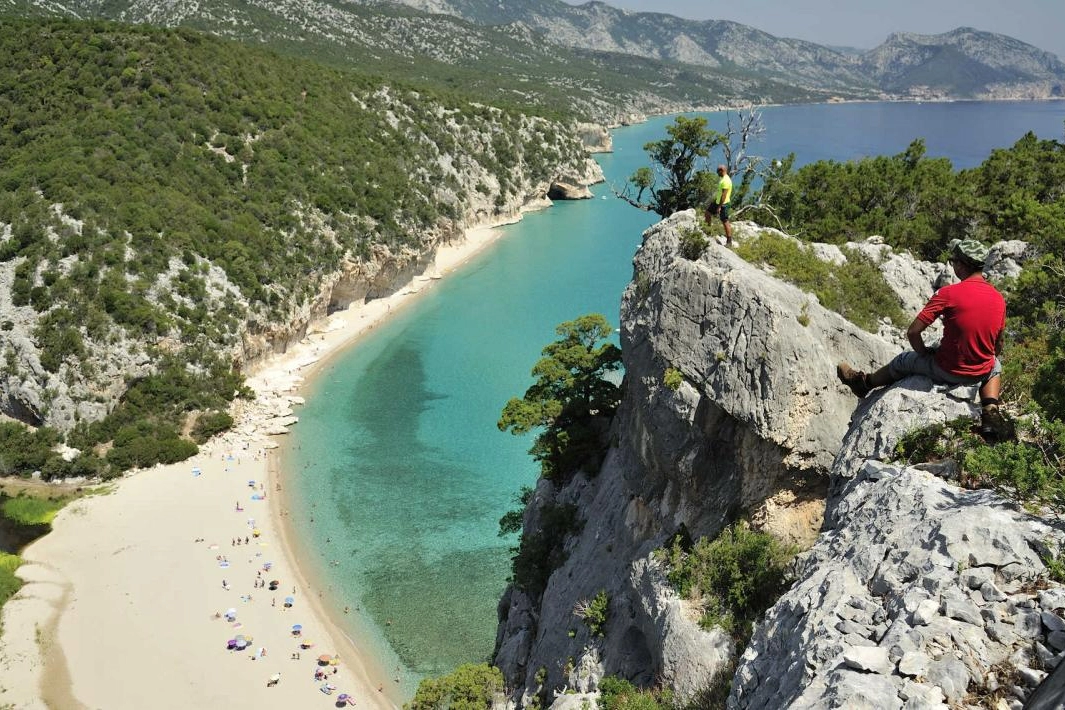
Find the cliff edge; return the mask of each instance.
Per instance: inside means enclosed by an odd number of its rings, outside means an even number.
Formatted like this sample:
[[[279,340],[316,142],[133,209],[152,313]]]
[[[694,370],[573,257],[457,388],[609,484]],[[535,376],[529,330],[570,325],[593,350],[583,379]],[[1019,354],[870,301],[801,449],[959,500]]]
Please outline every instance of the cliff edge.
[[[695,213],[683,211],[648,229],[634,259],[634,275],[621,303],[624,396],[612,430],[612,446],[599,473],[581,473],[563,486],[541,479],[525,512],[525,532],[542,531],[546,509],[574,505],[582,525],[565,543],[566,560],[550,577],[541,597],[513,585],[502,599],[495,659],[523,706],[538,698],[563,708],[595,697],[600,679],[610,674],[643,686],[668,686],[682,702],[695,701],[739,655],[729,707],[939,707],[981,687],[1009,687],[1020,697],[1065,648],[1058,609],[1065,595],[1048,577],[1041,557],[1063,531],[986,491],[970,491],[930,472],[886,464],[900,436],[919,426],[977,414],[971,387],[944,391],[914,376],[859,404],[835,379],[835,364],[842,359],[867,369],[898,352],[899,342],[861,330],[802,291],[713,242],[695,259],[682,257],[682,243],[696,224]],[[746,650],[722,630],[701,628],[699,607],[675,594],[659,551],[677,534],[713,538],[738,516],[807,550],[796,565],[795,583],[758,625]],[[873,252],[901,304],[929,296],[943,270],[892,252],[874,239],[854,247]],[[596,628],[582,622],[583,608],[597,595],[608,600],[604,623]],[[821,247],[822,256],[835,259],[834,247]]]

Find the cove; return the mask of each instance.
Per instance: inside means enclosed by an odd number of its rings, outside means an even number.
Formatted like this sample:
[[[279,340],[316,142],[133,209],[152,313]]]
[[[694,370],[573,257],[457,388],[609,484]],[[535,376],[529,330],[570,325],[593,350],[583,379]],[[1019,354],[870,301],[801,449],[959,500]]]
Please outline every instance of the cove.
[[[615,153],[598,156],[609,184],[594,186],[595,200],[559,204],[509,227],[504,238],[404,308],[327,367],[306,390],[307,403],[285,449],[282,465],[289,474],[289,506],[302,568],[325,592],[324,602],[360,646],[364,647],[411,692],[420,676],[446,673],[461,663],[487,660],[493,649],[496,605],[507,581],[510,540],[497,537],[497,523],[523,487],[535,484],[536,465],[526,453],[532,440],[498,432],[495,424],[504,403],[530,385],[529,371],[558,323],[588,312],[602,312],[616,324],[621,293],[631,277],[631,260],[643,230],[657,219],[612,197],[610,190],[647,161],[642,145],[662,137],[673,117],[662,117],[614,132]],[[956,168],[975,167],[996,147],[1008,147],[1030,129],[1043,138],[1062,138],[1065,102],[959,102],[924,104],[854,104],[770,107],[763,111],[767,134],[750,152],[772,158],[795,151],[799,163],[901,153],[914,138],[924,137],[929,155],[950,158]],[[709,114],[711,128],[723,129],[722,117]]]

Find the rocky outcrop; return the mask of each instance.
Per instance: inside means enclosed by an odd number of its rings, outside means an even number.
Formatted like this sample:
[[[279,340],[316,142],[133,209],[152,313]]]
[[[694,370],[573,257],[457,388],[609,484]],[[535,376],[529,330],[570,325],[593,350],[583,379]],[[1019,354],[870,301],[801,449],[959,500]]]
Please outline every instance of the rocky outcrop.
[[[577,137],[585,148],[590,153],[604,153],[613,152],[612,135],[606,127],[598,124],[590,123],[578,123],[576,126],[576,133]]]
[[[552,200],[571,200],[590,199],[594,196],[586,186],[576,185],[567,182],[557,181],[553,181],[550,186],[547,193],[547,197]]]
[[[740,660],[729,708],[802,707],[948,708],[958,705],[972,692],[1002,687],[1004,695],[1022,700],[1065,654],[1065,590],[1050,582],[1043,560],[1065,540],[1060,525],[1051,525],[987,490],[969,491],[926,470],[887,464],[898,437],[914,426],[970,413],[972,391],[941,391],[915,376],[862,404],[832,472],[834,494],[829,500],[825,531],[801,563],[795,584],[767,614]],[[949,475],[956,467],[937,465],[932,470]]]
[[[593,693],[604,675],[617,675],[642,685],[667,685],[685,702],[697,697],[742,653],[730,703],[733,707],[936,707],[997,683],[1016,696],[1024,696],[1065,648],[1065,633],[1057,633],[1064,593],[1049,582],[1040,556],[1064,533],[986,491],[967,491],[948,479],[957,469],[945,463],[925,470],[889,464],[901,435],[921,425],[977,415],[974,387],[939,388],[914,376],[860,403],[835,380],[834,367],[840,359],[869,370],[897,353],[899,344],[860,330],[807,295],[714,242],[695,260],[681,255],[685,235],[697,225],[694,212],[676,214],[648,230],[634,258],[634,274],[620,309],[625,393],[611,433],[613,444],[598,475],[579,474],[564,486],[541,480],[525,513],[525,531],[539,531],[545,508],[573,504],[582,518],[582,530],[566,541],[567,560],[551,575],[540,599],[512,587],[501,601],[495,658],[523,705],[535,694],[567,704],[570,692]],[[658,551],[677,533],[712,537],[739,515],[810,550],[797,567],[797,584],[769,613],[745,651],[719,631],[698,626],[699,610],[671,589]],[[943,277],[943,265],[919,262],[872,239],[847,246],[878,261],[903,304],[922,303]],[[601,591],[610,599],[603,636],[592,636],[573,609]],[[996,245],[997,253],[1022,258],[1023,245]],[[822,259],[846,260],[846,251],[821,246]],[[737,223],[736,240],[753,237],[753,226]]]
[[[835,380],[834,365],[842,357],[868,367],[894,353],[894,347],[822,308],[813,298],[738,258],[733,251],[713,245],[696,261],[679,254],[681,233],[697,224],[693,211],[675,215],[649,230],[634,259],[634,278],[623,297],[621,326],[625,369],[624,400],[612,434],[617,443],[596,478],[581,475],[562,488],[542,480],[526,513],[525,530],[537,530],[540,512],[546,505],[575,504],[582,514],[584,531],[569,542],[567,562],[551,576],[542,599],[533,599],[511,588],[501,605],[495,662],[516,688],[537,688],[536,672],[546,668],[548,689],[580,688],[576,669],[585,668],[584,678],[613,674],[648,683],[658,677],[688,698],[706,686],[732,654],[732,642],[722,632],[701,630],[691,610],[669,587],[654,553],[682,528],[695,537],[716,535],[740,510],[763,511],[771,500],[773,521],[799,539],[811,540],[819,527],[830,466],[847,428],[854,397]],[[611,602],[605,636],[593,639],[573,613],[575,602],[592,597],[604,589]],[[680,371],[684,381],[673,391],[662,382],[667,367]]]

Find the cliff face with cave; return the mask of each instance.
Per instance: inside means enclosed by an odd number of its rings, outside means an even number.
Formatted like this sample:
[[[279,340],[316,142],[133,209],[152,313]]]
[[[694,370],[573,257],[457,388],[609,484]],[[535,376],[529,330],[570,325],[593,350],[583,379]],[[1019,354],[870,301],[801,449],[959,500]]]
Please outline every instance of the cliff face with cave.
[[[567,560],[550,576],[541,599],[512,586],[501,601],[495,661],[523,704],[535,695],[562,708],[591,699],[603,675],[617,675],[644,686],[670,686],[682,700],[694,699],[736,655],[741,655],[730,706],[764,708],[775,693],[785,693],[800,707],[862,700],[862,674],[877,675],[903,704],[908,697],[940,702],[922,682],[926,675],[962,688],[985,680],[985,670],[1037,637],[1048,655],[1057,653],[1039,613],[1054,615],[1056,596],[1044,603],[1023,597],[1034,579],[1045,579],[1037,542],[1055,531],[1015,511],[995,516],[995,530],[946,523],[941,517],[979,522],[1006,505],[991,493],[970,494],[931,474],[865,463],[889,457],[899,436],[918,425],[976,414],[970,389],[943,393],[914,377],[857,406],[858,402],[835,378],[835,364],[842,359],[867,370],[896,354],[901,343],[859,329],[806,294],[714,243],[695,261],[681,257],[681,234],[696,225],[693,212],[677,214],[646,231],[621,308],[621,334],[625,373],[623,401],[612,430],[612,446],[598,475],[580,474],[562,486],[541,479],[526,511],[525,530],[536,532],[550,506],[574,504],[583,527],[566,541]],[[656,553],[679,531],[712,538],[741,513],[759,527],[808,548],[795,587],[769,613],[745,652],[720,630],[699,628],[699,610],[672,591]],[[902,304],[923,301],[946,276],[942,266],[917,262],[872,240],[852,246],[875,256]],[[603,590],[610,600],[603,635],[595,637],[573,609]],[[993,614],[1001,626],[1000,643],[990,630],[967,646],[945,640],[967,637],[954,627]],[[1006,255],[1023,252],[1023,245],[998,245],[993,258],[998,270],[1016,268]],[[663,382],[670,368],[683,379],[674,390]],[[994,608],[973,600],[987,584]],[[837,248],[820,247],[822,258],[847,258]],[[965,514],[933,516],[947,502]],[[936,565],[932,583],[913,570]],[[910,673],[925,659],[936,675]],[[887,480],[906,481],[905,493],[895,492]],[[982,569],[966,576],[956,571],[966,563]],[[751,228],[737,224],[737,239],[749,237]],[[919,606],[925,625],[912,618]]]

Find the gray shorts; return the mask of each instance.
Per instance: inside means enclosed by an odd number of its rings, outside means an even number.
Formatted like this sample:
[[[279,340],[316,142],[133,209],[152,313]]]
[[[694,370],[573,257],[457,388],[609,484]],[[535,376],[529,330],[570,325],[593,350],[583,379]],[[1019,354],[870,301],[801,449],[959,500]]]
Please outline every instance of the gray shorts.
[[[929,378],[936,384],[962,385],[981,384],[995,376],[1000,375],[1002,370],[1000,360],[996,357],[992,370],[985,375],[972,377],[961,376],[949,373],[941,369],[936,363],[932,354],[920,354],[914,351],[907,351],[899,354],[888,365],[891,374],[897,380],[909,375],[921,375]]]

